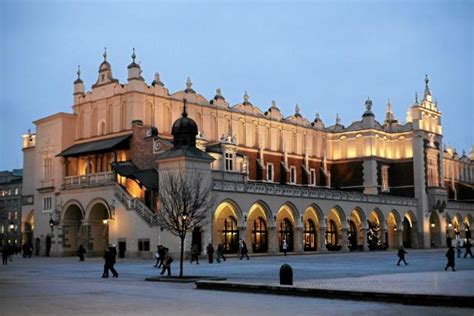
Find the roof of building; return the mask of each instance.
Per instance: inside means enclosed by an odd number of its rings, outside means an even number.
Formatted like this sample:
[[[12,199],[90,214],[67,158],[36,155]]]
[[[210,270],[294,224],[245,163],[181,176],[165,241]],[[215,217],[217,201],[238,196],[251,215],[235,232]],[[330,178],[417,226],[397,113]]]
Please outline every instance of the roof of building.
[[[57,155],[58,156],[66,157],[75,156],[79,156],[88,153],[88,154],[99,153],[109,151],[113,149],[123,149],[129,147],[129,140],[131,137],[131,135],[124,135],[115,137],[96,141],[78,144],[72,146],[66,149]]]
[[[184,157],[192,159],[205,160],[211,162],[215,159],[208,154],[200,150],[193,146],[183,146],[185,147],[173,148],[168,150],[161,153],[157,155],[157,160],[169,159],[174,158]]]
[[[121,162],[113,162],[111,165],[114,171],[115,171],[122,176],[137,181],[139,185],[142,185],[149,189],[158,189],[158,172],[154,169],[150,169],[142,170],[137,167],[132,161],[123,161]]]

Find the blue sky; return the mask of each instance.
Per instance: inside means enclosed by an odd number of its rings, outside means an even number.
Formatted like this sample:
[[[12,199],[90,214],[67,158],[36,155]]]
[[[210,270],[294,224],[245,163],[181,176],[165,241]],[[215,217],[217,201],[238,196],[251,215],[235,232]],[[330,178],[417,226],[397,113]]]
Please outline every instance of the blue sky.
[[[184,89],[186,77],[191,76],[194,90],[212,99],[218,86],[231,104],[240,103],[244,90],[248,91],[252,103],[265,111],[274,99],[286,116],[293,114],[296,102],[300,105],[302,114],[312,121],[317,111],[326,125],[334,124],[337,112],[345,125],[359,119],[364,111],[364,101],[369,95],[374,103],[373,109],[378,120],[383,121],[387,99],[391,100],[397,118],[404,121],[407,109],[413,103],[415,90],[422,96],[425,72],[431,77],[430,86],[443,114],[444,141],[461,152],[474,143],[474,89],[473,85],[474,63],[474,1],[319,1],[309,2],[293,1],[271,2],[244,1],[182,2],[122,1],[0,1],[0,170],[22,167],[21,135],[33,126],[32,121],[60,111],[71,112],[73,84],[77,65],[81,65],[83,79],[88,90],[95,81],[103,50],[106,44],[115,77],[124,83],[132,47],[136,48],[146,82],[151,83],[155,72],[160,71],[162,80],[171,92]]]

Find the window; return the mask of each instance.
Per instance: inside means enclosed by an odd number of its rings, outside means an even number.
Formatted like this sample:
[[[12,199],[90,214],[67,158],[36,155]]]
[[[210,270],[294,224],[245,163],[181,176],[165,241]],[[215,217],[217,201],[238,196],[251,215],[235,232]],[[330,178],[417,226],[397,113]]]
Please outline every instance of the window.
[[[11,212],[8,212],[8,220],[11,220],[12,217]]]
[[[296,168],[295,166],[291,166],[290,169],[290,183],[295,184],[297,179],[296,174]]]
[[[52,158],[50,157],[45,157],[43,163],[43,174],[45,179],[47,179],[51,177],[52,175]]]
[[[326,232],[326,244],[328,244],[332,246],[336,246],[338,244],[337,231],[337,227],[334,221],[332,220],[330,220],[328,229]]]
[[[252,236],[252,243],[253,251],[254,253],[258,253],[267,252],[268,246],[267,234],[267,230],[266,223],[264,219],[260,217],[259,217],[254,221],[253,225]]]
[[[389,166],[385,165],[383,165],[381,170],[382,176],[382,192],[388,192],[389,190],[388,172]]]
[[[227,253],[237,253],[239,248],[239,233],[237,223],[237,221],[232,215],[224,220],[224,226],[222,232],[222,236],[224,251]]]
[[[15,188],[15,195],[18,195],[19,193],[19,188]]]
[[[304,250],[305,251],[315,251],[317,247],[316,246],[316,230],[314,222],[312,219],[308,219],[308,220],[304,222],[303,238]]]
[[[138,251],[150,251],[150,243],[149,239],[139,239],[138,242]]]
[[[14,213],[14,219],[17,220],[18,218],[18,213],[16,210]]]
[[[316,186],[316,170],[314,169],[310,169],[310,185],[312,186]]]
[[[43,211],[48,211],[52,210],[52,197],[47,197],[43,198]]]
[[[287,245],[287,249],[289,252],[293,251],[293,226],[291,222],[288,218],[284,218],[280,223],[279,228],[279,244],[280,252],[284,251],[283,250],[283,241],[286,241]]]
[[[233,153],[227,152],[225,154],[225,170],[230,171],[234,170],[233,165]]]
[[[267,163],[267,169],[266,167],[267,171],[267,181],[269,181],[273,182],[274,180],[274,165],[271,163]]]

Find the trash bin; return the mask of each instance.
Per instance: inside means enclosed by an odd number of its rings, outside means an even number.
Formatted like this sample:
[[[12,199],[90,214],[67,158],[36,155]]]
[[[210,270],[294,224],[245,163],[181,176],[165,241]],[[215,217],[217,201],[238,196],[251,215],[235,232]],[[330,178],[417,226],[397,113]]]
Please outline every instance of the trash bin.
[[[290,265],[287,264],[283,264],[280,269],[280,285],[293,285],[293,271]]]

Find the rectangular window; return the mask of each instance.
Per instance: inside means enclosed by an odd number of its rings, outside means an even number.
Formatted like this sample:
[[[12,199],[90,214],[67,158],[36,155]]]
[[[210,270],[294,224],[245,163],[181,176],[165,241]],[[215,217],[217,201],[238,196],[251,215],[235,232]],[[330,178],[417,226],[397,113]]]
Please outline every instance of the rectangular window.
[[[310,185],[312,186],[316,186],[316,170],[314,169],[310,169]]]
[[[383,166],[381,171],[382,175],[382,192],[388,192],[389,190],[388,172],[389,166],[385,165]]]
[[[43,198],[43,211],[48,211],[52,210],[52,197],[47,197]]]
[[[225,154],[225,170],[229,171],[233,171],[234,170],[233,165],[233,153],[227,152]]]
[[[150,251],[150,243],[149,239],[139,239],[138,242],[138,251]]]
[[[271,163],[267,163],[267,169],[266,167],[267,171],[267,181],[273,182],[274,180],[274,165]]]
[[[15,188],[15,195],[18,195],[19,193],[19,188]]]
[[[297,180],[296,173],[296,168],[295,166],[291,166],[290,169],[290,183],[295,184]]]
[[[16,210],[14,214],[14,219],[17,220],[18,218],[18,213]]]
[[[45,179],[49,179],[52,175],[52,158],[50,157],[45,157],[43,163],[44,180]]]

